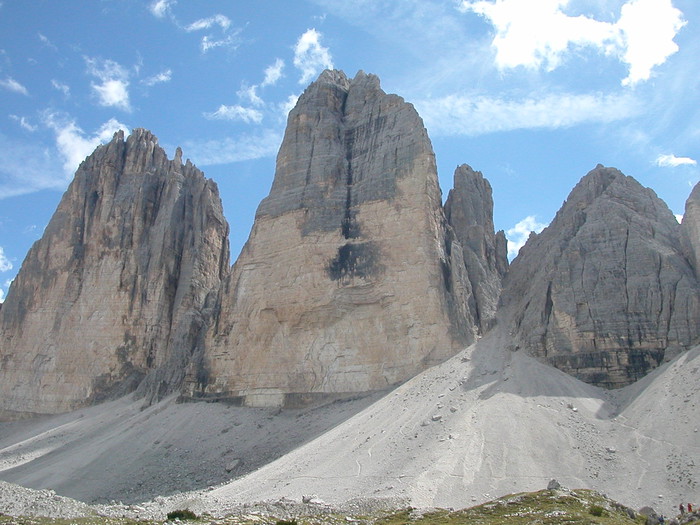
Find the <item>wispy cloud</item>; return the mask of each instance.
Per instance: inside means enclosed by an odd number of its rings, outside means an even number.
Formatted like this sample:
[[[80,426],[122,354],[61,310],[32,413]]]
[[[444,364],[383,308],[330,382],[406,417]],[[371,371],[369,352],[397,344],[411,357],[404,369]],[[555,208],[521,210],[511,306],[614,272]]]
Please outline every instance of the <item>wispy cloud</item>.
[[[678,157],[672,154],[662,154],[657,157],[655,162],[657,166],[662,167],[675,167],[683,165],[697,165],[697,160],[687,157]]]
[[[60,82],[52,78],[51,83],[52,87],[57,90],[62,92],[66,98],[70,96],[70,87],[66,84]]]
[[[129,127],[114,119],[110,119],[91,135],[86,134],[73,120],[63,115],[50,113],[45,116],[45,123],[55,134],[56,146],[61,156],[64,160],[63,167],[66,176],[72,176],[82,161],[93,152],[96,147],[111,140],[115,132],[121,129],[128,133]]]
[[[532,232],[539,233],[547,226],[547,224],[538,222],[535,216],[527,216],[516,224],[516,225],[506,231],[506,236],[508,240],[508,257],[512,260],[524,245]]]
[[[282,140],[282,134],[276,130],[268,129],[259,133],[226,138],[218,140],[198,141],[191,141],[184,144],[183,148],[190,153],[194,162],[200,166],[224,164],[275,156]]]
[[[303,33],[296,43],[293,62],[295,67],[301,71],[300,84],[306,84],[309,82],[323,70],[333,68],[332,58],[329,49],[321,45],[322,34],[312,28]]]
[[[84,57],[88,68],[88,73],[98,79],[100,83],[90,83],[94,93],[97,97],[99,104],[106,107],[114,107],[125,111],[130,112],[131,108],[128,89],[129,85],[129,74],[128,70],[116,62],[111,60],[103,60],[94,58]]]
[[[11,261],[6,257],[4,253],[4,249],[0,246],[0,272],[5,272],[13,269],[13,265]]]
[[[0,81],[0,87],[1,87],[10,91],[27,96],[29,96],[29,92],[26,87],[11,77],[7,77],[6,79]]]
[[[186,26],[185,30],[189,32],[209,29],[214,26],[218,25],[221,29],[226,30],[231,26],[231,20],[223,14],[218,14],[211,17],[200,19]]]
[[[628,118],[637,115],[640,111],[639,105],[632,95],[572,94],[554,94],[533,98],[514,100],[478,96],[452,95],[437,99],[431,99],[414,102],[430,132],[436,135],[462,135],[475,136],[489,133],[525,129],[545,128],[550,129],[564,128],[588,122],[611,122]]]
[[[20,126],[27,131],[32,132],[37,131],[37,126],[30,124],[26,117],[20,116],[22,117],[12,114],[9,117],[19,123]]]
[[[520,0],[463,0],[459,9],[464,12],[474,12],[488,19],[496,31],[492,44],[496,52],[496,64],[502,69],[520,66],[552,70],[560,65],[563,59],[577,48],[589,47],[606,55],[616,55],[622,62],[628,65],[629,75],[621,81],[623,85],[630,85],[649,79],[653,68],[664,62],[679,49],[673,40],[678,32],[685,24],[680,11],[673,7],[671,0],[628,0],[623,5],[617,22],[600,21],[583,15],[573,16],[566,14],[564,10],[569,5],[569,0],[554,0],[535,2],[524,2]]]
[[[285,64],[283,60],[279,58],[277,58],[274,63],[266,68],[264,74],[265,74],[263,82],[261,83],[261,87],[263,87],[276,84],[283,76],[283,69]]]
[[[142,83],[147,86],[153,86],[157,84],[169,82],[172,78],[172,69],[167,69],[155,75],[149,77],[143,80]]]
[[[47,47],[54,51],[58,50],[57,46],[52,43],[46,36],[41,33],[38,33],[38,37],[41,42]]]
[[[262,112],[253,108],[248,108],[238,105],[226,106],[228,105],[222,105],[214,112],[203,114],[206,118],[218,120],[239,120],[248,123],[261,123],[263,116]]]
[[[257,94],[257,90],[260,85],[253,85],[251,86],[243,85],[237,93],[239,97],[246,99],[256,106],[261,106],[265,104],[261,97]]]
[[[153,15],[159,18],[163,18],[172,14],[171,9],[176,3],[176,0],[155,0],[149,5],[149,9]]]
[[[68,182],[64,173],[56,163],[56,152],[49,148],[44,147],[35,141],[24,141],[12,139],[0,133],[0,199],[26,194],[45,189],[64,189]]]
[[[209,35],[203,37],[200,46],[202,53],[206,53],[211,50],[222,47],[227,48],[237,48],[240,42],[240,39],[238,35],[240,30],[235,33],[219,39]]]

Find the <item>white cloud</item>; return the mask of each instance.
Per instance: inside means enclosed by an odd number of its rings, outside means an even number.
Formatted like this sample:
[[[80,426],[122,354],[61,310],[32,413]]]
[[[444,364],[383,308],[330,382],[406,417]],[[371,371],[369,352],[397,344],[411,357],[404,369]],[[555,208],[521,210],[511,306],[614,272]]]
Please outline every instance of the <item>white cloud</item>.
[[[63,168],[66,175],[70,177],[75,172],[82,161],[99,145],[110,141],[116,131],[121,130],[128,132],[129,128],[115,119],[111,119],[103,124],[98,130],[91,135],[87,135],[74,121],[56,114],[47,114],[45,121],[47,126],[54,131],[57,149],[64,160]]]
[[[221,105],[215,112],[203,114],[206,118],[220,120],[239,120],[248,123],[261,123],[263,116],[261,112],[252,108],[248,108],[238,105],[229,106],[225,105]]]
[[[475,136],[489,133],[525,129],[543,128],[552,129],[563,128],[589,122],[611,122],[631,117],[640,112],[640,107],[635,98],[629,94],[621,96],[596,94],[592,95],[555,94],[519,100],[511,100],[477,96],[450,95],[439,99],[430,99],[414,103],[431,133],[437,135],[466,135]]]
[[[152,14],[158,18],[163,18],[171,14],[171,7],[176,4],[176,0],[155,0],[150,4],[149,8]]]
[[[508,229],[506,232],[506,236],[508,240],[508,255],[509,259],[513,259],[524,245],[532,232],[539,233],[547,226],[547,224],[538,222],[535,216],[527,216],[516,224],[513,228]]]
[[[25,117],[22,116],[22,117],[12,114],[9,117],[19,123],[20,126],[27,131],[33,132],[37,130],[37,126],[30,124]]]
[[[238,37],[238,31],[235,34],[227,36],[226,38],[220,39],[215,39],[210,36],[204,36],[201,42],[201,46],[202,53],[205,53],[212,49],[220,47],[230,47],[235,49],[238,45],[240,41]]]
[[[230,27],[231,23],[230,19],[224,15],[218,14],[211,17],[198,20],[185,27],[185,30],[189,32],[202,30],[209,29],[214,26],[218,25],[221,29],[226,30]]]
[[[313,28],[306,31],[298,40],[295,46],[294,61],[293,59],[294,66],[301,71],[300,84],[306,84],[319,74],[323,69],[333,69],[332,59],[328,48],[322,46],[320,42],[322,35]]]
[[[681,224],[683,219],[683,214],[674,214],[675,217],[678,223]]]
[[[111,60],[101,60],[85,57],[88,68],[88,72],[99,80],[101,83],[91,83],[94,92],[97,96],[99,104],[106,107],[115,107],[130,112],[131,108],[128,89],[129,85],[129,73],[125,68],[116,62]]]
[[[4,80],[0,80],[0,86],[10,91],[27,96],[29,96],[29,92],[24,86],[12,78],[8,77]]]
[[[69,97],[70,95],[70,88],[69,86],[54,79],[52,79],[51,82],[53,88],[63,93],[65,97]]]
[[[697,160],[687,157],[678,157],[672,154],[662,154],[657,157],[656,161],[656,165],[660,167],[675,167],[683,165],[697,165]]]
[[[299,98],[299,95],[293,95],[288,95],[288,98],[284,102],[280,104],[280,108],[285,118],[289,113],[295,106]]]
[[[261,85],[263,87],[276,84],[278,80],[282,77],[282,72],[285,64],[282,59],[277,58],[274,64],[268,66],[265,70],[265,76],[263,81]]]
[[[248,86],[243,85],[237,93],[238,96],[244,98],[248,99],[251,103],[257,106],[261,106],[265,103],[257,93],[258,85]]]
[[[260,133],[248,135],[239,135],[234,138],[225,138],[220,140],[198,141],[190,141],[182,147],[191,153],[193,161],[199,166],[224,164],[275,156],[282,140],[282,134],[278,131],[269,129]]]
[[[172,78],[172,70],[168,69],[157,74],[147,78],[142,81],[143,84],[147,86],[152,86],[161,83],[165,83],[169,82]]]
[[[4,303],[5,298],[5,294],[4,290],[0,288],[0,303]]]
[[[41,146],[35,141],[21,141],[9,138],[0,133],[0,199],[25,194],[44,189],[62,189],[66,187],[67,181],[63,171],[57,167],[55,152]]]
[[[41,33],[38,33],[38,37],[41,42],[46,46],[54,51],[57,51],[58,49],[46,36]]]
[[[622,60],[629,65],[629,74],[623,81],[624,85],[632,84],[649,78],[654,67],[663,64],[667,58],[678,51],[678,46],[673,40],[675,36],[686,23],[682,18],[682,12],[672,6],[671,0],[631,0],[622,6],[620,19],[617,26],[622,33],[625,44],[622,54]]]
[[[6,257],[4,253],[4,249],[0,246],[0,272],[5,272],[13,269],[13,265],[11,261]]]
[[[565,56],[575,48],[589,47],[608,55],[615,55],[629,67],[629,74],[622,82],[623,86],[649,79],[653,67],[664,63],[679,48],[672,40],[685,23],[681,17],[682,13],[672,5],[671,0],[627,0],[623,5],[617,23],[601,21],[583,15],[571,16],[564,12],[570,0],[541,0],[530,2],[519,0],[462,0],[459,9],[464,12],[471,11],[488,19],[496,30],[492,45],[496,51],[496,63],[502,69],[520,66],[552,70],[557,67]]]
[[[565,14],[562,10],[569,0],[540,0],[526,3],[522,0],[498,0],[494,3],[484,0],[479,1],[463,1],[460,9],[464,11],[472,11],[489,19],[497,31],[492,43],[496,50],[496,61],[500,68],[510,68],[518,66],[554,68],[558,66],[562,55],[571,44],[582,46],[588,45],[602,46],[616,35],[611,24],[599,22],[583,16],[572,17]]]

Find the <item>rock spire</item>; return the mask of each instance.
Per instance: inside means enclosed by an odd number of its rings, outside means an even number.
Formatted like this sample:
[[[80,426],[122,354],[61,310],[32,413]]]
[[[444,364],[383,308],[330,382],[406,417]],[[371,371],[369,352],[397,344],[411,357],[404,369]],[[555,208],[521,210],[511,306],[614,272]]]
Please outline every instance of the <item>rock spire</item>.
[[[203,316],[206,297],[228,269],[228,226],[224,218],[216,185],[188,161],[183,166],[179,149],[175,159],[170,161],[151,133],[137,128],[126,139],[120,130],[109,144],[100,147],[82,163],[41,238],[29,251],[0,313],[0,359],[0,412],[6,414],[59,412],[132,391],[141,384],[144,396],[157,397],[178,389],[189,355],[205,324]],[[142,383],[149,373],[155,381]]]
[[[220,315],[206,342],[204,358],[190,375],[189,396],[211,398],[228,397],[247,405],[292,405],[316,399],[387,388],[446,358],[473,339],[476,328],[465,305],[468,287],[461,247],[448,249],[446,239],[453,235],[444,217],[432,146],[416,109],[399,97],[382,92],[377,77],[360,72],[352,80],[339,71],[326,71],[305,91],[290,114],[270,194],[260,203],[251,235],[222,290]]]

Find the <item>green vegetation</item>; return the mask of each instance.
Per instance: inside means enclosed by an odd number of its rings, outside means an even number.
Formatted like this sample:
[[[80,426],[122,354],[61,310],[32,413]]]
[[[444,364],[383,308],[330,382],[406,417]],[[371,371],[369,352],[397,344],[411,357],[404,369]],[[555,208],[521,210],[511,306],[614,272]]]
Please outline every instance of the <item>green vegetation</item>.
[[[180,509],[182,510],[177,510],[169,512],[167,516],[168,521],[178,520],[183,521],[190,520],[190,521],[199,519],[195,513],[188,509]]]
[[[215,525],[523,525],[527,524],[556,525],[640,525],[645,523],[644,516],[637,515],[629,509],[591,490],[562,490],[556,491],[544,490],[538,492],[514,494],[474,507],[457,511],[445,510],[435,510],[428,512],[420,512],[410,508],[369,516],[351,516],[334,514],[312,515],[285,520],[262,515],[233,516],[222,518],[214,518],[205,514],[199,518],[189,510],[174,511],[168,514],[168,520],[189,520],[198,519],[200,524]],[[59,519],[28,517],[11,517],[0,514],[0,525],[162,525],[163,521],[141,521],[123,518],[92,517],[75,519]],[[700,519],[683,523],[685,525],[700,525]]]

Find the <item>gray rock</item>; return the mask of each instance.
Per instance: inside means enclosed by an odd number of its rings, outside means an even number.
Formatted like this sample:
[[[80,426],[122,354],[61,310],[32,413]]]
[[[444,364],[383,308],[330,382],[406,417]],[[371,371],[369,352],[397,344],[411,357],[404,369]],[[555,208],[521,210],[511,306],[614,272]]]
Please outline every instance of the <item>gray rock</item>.
[[[559,490],[561,487],[560,483],[555,479],[551,479],[547,486],[547,490]]]
[[[317,399],[387,388],[450,356],[473,339],[476,328],[465,301],[471,293],[461,248],[444,216],[433,151],[423,123],[411,104],[381,90],[377,77],[360,72],[351,80],[340,71],[326,71],[303,93],[289,117],[270,194],[260,203],[251,235],[222,291],[220,313],[207,339],[200,375],[208,381],[188,384],[187,396],[234,398],[247,405],[268,406],[303,404]]]
[[[693,189],[685,204],[685,211],[681,227],[681,241],[683,252],[690,262],[695,271],[696,277],[700,278],[700,182]]]
[[[449,193],[445,205],[445,213],[448,221],[462,247],[464,263],[473,294],[467,301],[473,318],[482,332],[487,331],[494,323],[501,290],[501,282],[508,268],[507,251],[507,242],[503,231],[494,232],[492,190],[489,183],[480,172],[476,172],[466,164],[458,167],[454,174],[454,187]]]
[[[137,128],[126,140],[120,131],[109,144],[100,147],[82,163],[41,238],[30,250],[0,312],[0,354],[3,364],[0,374],[0,412],[56,413],[133,391],[149,375],[141,394],[153,399],[177,390],[182,382],[187,362],[206,322],[204,307],[208,293],[217,286],[228,267],[228,230],[215,183],[207,179],[188,161],[183,166],[180,153],[171,162],[150,132]]]
[[[681,250],[678,225],[671,211],[653,192],[616,170],[599,165],[579,182],[549,226],[539,234],[531,237],[513,262],[504,283],[503,299],[510,330],[517,344],[559,368],[588,382],[605,387],[619,387],[635,381],[660,364],[669,345],[678,345],[685,349],[697,341],[700,333],[700,289],[693,270]]]

